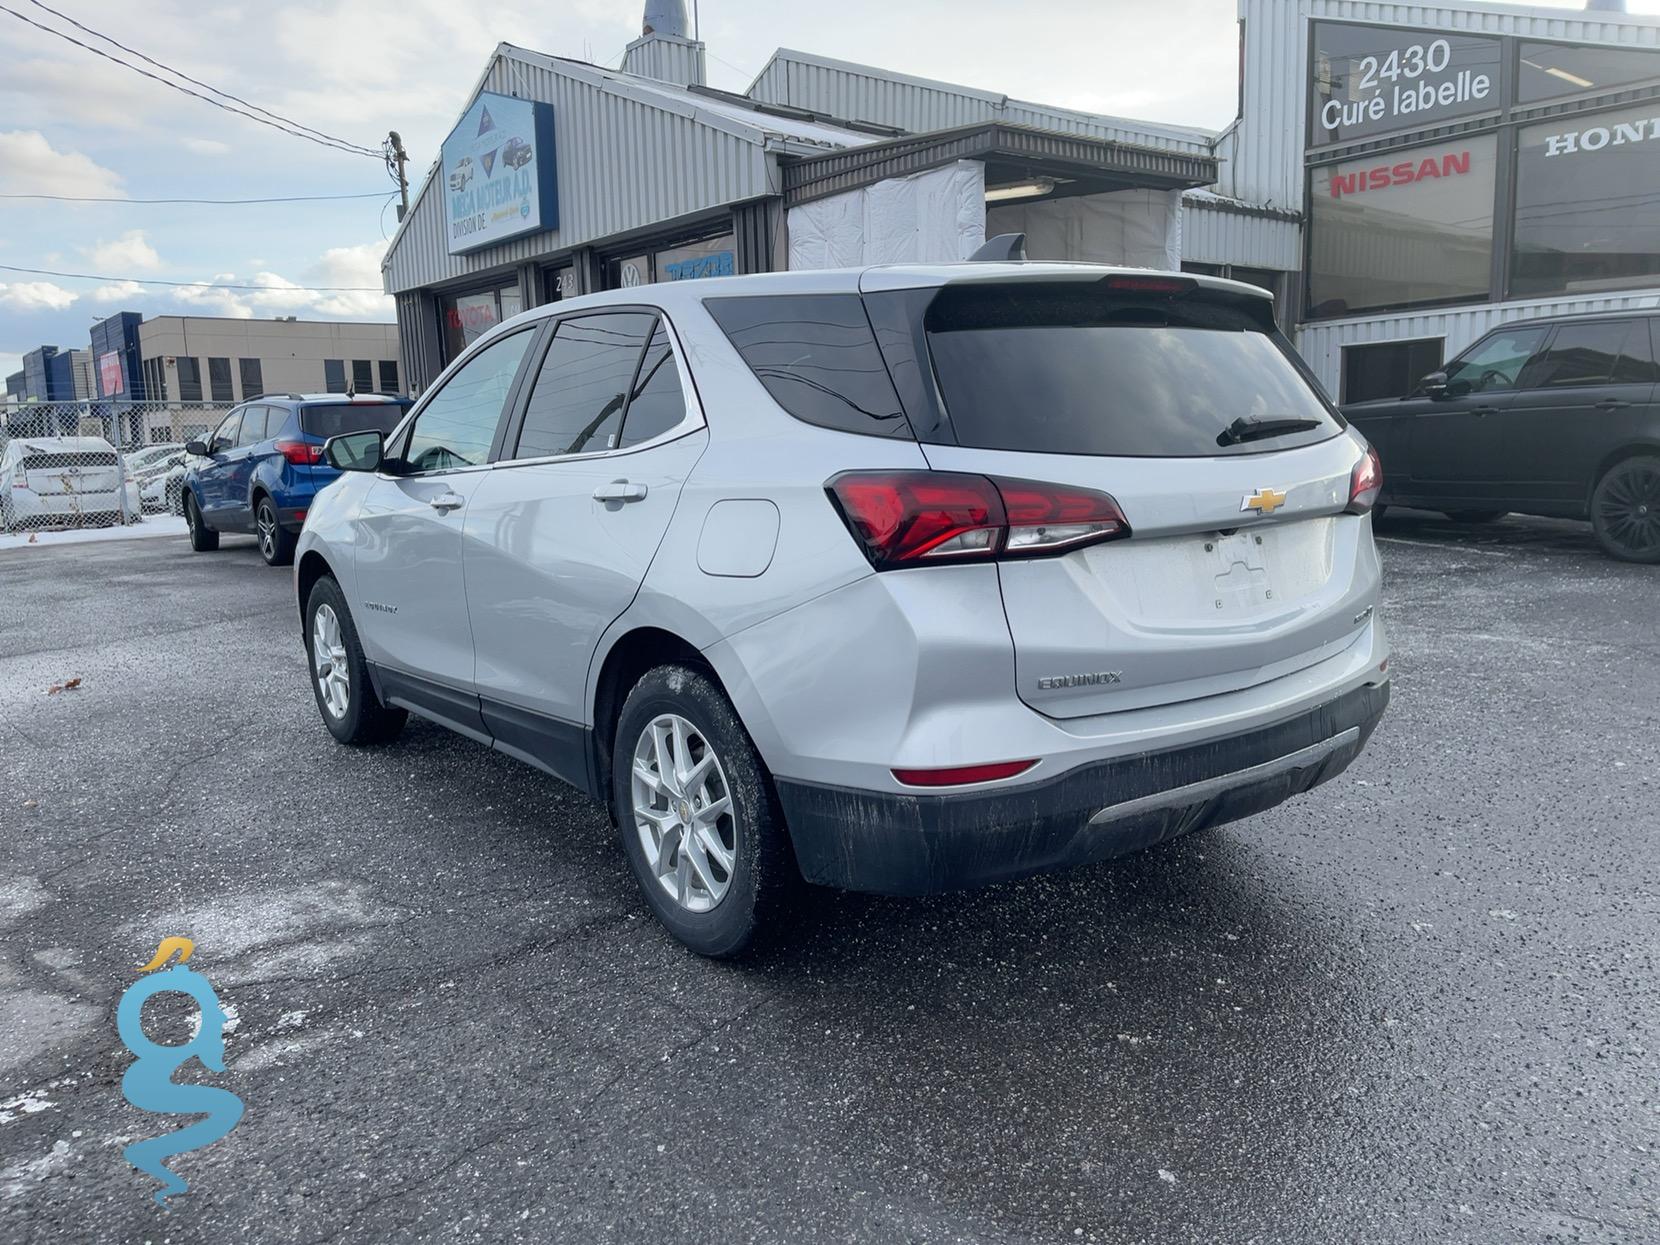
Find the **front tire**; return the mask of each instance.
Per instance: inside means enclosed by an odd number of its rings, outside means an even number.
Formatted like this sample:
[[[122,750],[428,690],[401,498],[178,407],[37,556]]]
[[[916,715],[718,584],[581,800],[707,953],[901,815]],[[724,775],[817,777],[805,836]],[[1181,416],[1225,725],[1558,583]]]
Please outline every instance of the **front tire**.
[[[650,670],[629,693],[618,719],[612,755],[612,799],[625,851],[647,902],[659,922],[690,950],[716,959],[741,954],[764,927],[776,921],[782,898],[800,881],[767,770],[726,696],[706,673],[688,666],[670,665]]]
[[[306,606],[304,635],[312,688],[324,724],[340,743],[357,746],[388,742],[400,733],[407,719],[407,711],[384,705],[375,693],[355,626],[340,588],[334,579],[325,575],[313,587]]]
[[[261,496],[256,504],[255,513],[256,536],[261,557],[270,566],[283,566],[292,564],[297,537],[295,533],[285,530],[280,524],[275,505],[269,497]]]
[[[207,527],[201,515],[193,494],[186,492],[184,496],[184,509],[192,550],[198,552],[209,552],[217,550],[219,546],[219,533]]]
[[[1649,565],[1660,564],[1660,457],[1640,455],[1615,464],[1598,481],[1592,496],[1590,509],[1594,534],[1604,552],[1618,560]]]

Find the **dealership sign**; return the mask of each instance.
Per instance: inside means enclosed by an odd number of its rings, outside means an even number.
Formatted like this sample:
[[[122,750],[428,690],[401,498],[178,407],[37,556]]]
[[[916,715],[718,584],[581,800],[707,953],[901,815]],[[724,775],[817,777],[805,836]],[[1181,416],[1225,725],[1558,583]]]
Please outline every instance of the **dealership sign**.
[[[1620,122],[1549,135],[1543,139],[1546,158],[1582,152],[1595,152],[1607,147],[1660,139],[1660,117],[1655,117],[1644,121]]]
[[[457,255],[529,233],[558,228],[557,182],[552,104],[482,92],[442,145],[438,191],[443,197],[448,252]]]
[[[1330,194],[1334,199],[1398,185],[1465,175],[1471,171],[1471,151],[1464,151],[1382,164],[1345,173],[1333,173],[1329,182]]]
[[[1455,118],[1497,109],[1500,102],[1500,49],[1496,40],[1452,34],[1440,37],[1431,32],[1319,23],[1315,30],[1314,93],[1311,145],[1320,146],[1396,131],[1437,126]]]

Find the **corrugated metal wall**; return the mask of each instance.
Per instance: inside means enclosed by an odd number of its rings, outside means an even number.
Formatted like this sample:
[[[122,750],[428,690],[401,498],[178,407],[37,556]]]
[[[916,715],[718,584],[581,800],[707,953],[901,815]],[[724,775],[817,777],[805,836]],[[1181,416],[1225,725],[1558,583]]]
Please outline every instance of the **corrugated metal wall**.
[[[626,49],[622,65],[623,72],[681,85],[705,83],[705,52],[703,43],[668,36],[656,35],[637,40]]]
[[[1203,132],[1075,112],[1012,99],[1000,95],[780,50],[748,90],[752,99],[799,107],[845,119],[880,123],[916,133],[995,121],[1190,152],[1209,152],[1209,141]]]
[[[1585,312],[1660,307],[1660,293],[1638,291],[1633,293],[1520,301],[1307,324],[1297,334],[1298,349],[1334,398],[1339,392],[1342,351],[1348,345],[1431,337],[1445,338],[1445,357],[1450,358],[1494,326],[1508,321]]]
[[[385,274],[389,293],[414,289],[529,260],[559,250],[768,193],[767,157],[760,143],[688,116],[664,110],[622,90],[607,89],[522,59],[497,56],[486,76],[483,89],[553,103],[559,179],[560,227],[554,234],[532,234],[466,255],[448,255],[441,192],[430,183],[423,189],[389,257]]]
[[[1253,267],[1293,271],[1301,266],[1300,226],[1297,221],[1261,217],[1223,209],[1192,198],[1184,200],[1182,226],[1182,256],[1184,260],[1209,263],[1230,263]]]

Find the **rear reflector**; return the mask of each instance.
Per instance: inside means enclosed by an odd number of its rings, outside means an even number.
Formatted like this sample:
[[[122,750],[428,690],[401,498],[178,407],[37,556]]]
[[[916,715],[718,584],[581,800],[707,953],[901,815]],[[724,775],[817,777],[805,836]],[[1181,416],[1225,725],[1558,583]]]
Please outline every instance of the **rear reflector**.
[[[1363,514],[1372,510],[1381,491],[1382,479],[1381,461],[1375,448],[1368,445],[1363,456],[1351,472],[1350,489],[1350,499],[1347,508],[1348,513]]]
[[[322,462],[323,445],[286,439],[275,442],[274,447],[288,462],[298,465],[310,465]]]
[[[959,785],[988,782],[1009,778],[1029,770],[1038,762],[1033,760],[1008,761],[939,769],[893,769],[892,772],[897,780],[905,785],[931,787]]]
[[[1051,555],[1089,544],[1129,535],[1130,529],[1114,498],[1104,493],[1076,487],[957,473],[900,470],[844,473],[831,479],[826,486],[834,504],[875,569],[882,570],[933,563],[962,562]]]

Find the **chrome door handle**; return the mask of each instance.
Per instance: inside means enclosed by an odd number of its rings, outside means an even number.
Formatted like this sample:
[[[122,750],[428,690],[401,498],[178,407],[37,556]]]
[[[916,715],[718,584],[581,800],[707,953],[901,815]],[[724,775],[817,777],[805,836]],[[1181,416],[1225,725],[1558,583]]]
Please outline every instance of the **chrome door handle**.
[[[1631,405],[1629,402],[1619,399],[1605,399],[1596,404],[1597,409],[1604,411],[1611,411],[1625,408]]]
[[[632,483],[624,479],[619,479],[607,484],[602,485],[595,489],[593,495],[594,499],[604,502],[630,502],[642,500],[647,496],[648,488],[644,483]]]
[[[428,504],[437,511],[444,513],[460,508],[465,504],[465,499],[451,491],[448,491],[430,499]]]

